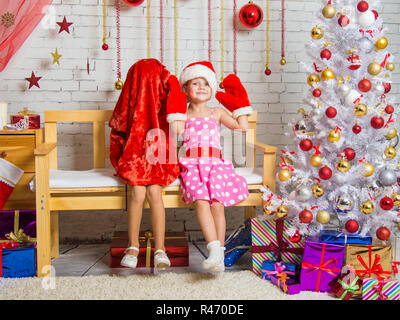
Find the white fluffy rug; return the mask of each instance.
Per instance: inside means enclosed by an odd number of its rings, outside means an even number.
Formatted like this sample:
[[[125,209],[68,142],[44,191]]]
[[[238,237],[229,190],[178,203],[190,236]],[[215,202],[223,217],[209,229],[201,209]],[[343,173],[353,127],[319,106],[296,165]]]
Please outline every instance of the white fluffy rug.
[[[221,274],[195,273],[176,273],[168,272],[156,274],[138,274],[126,276],[104,275],[99,276],[30,278],[10,279],[0,278],[0,300],[99,300],[103,299],[112,300],[223,300],[326,300],[335,298],[326,293],[302,292],[297,295],[287,295],[267,280],[262,280],[250,271],[242,271],[238,272],[226,272]]]

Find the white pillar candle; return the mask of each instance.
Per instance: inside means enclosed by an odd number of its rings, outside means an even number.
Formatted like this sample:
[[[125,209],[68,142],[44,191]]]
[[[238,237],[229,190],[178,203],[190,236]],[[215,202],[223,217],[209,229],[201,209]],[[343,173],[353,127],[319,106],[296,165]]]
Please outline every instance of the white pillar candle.
[[[4,126],[6,126],[8,122],[7,113],[7,108],[8,104],[5,102],[0,102],[0,130],[2,130]]]

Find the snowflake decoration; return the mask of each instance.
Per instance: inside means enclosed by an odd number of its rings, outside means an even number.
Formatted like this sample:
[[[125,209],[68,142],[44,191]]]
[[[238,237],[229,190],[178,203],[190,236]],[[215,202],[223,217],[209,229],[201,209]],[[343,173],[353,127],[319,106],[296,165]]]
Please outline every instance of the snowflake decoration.
[[[8,12],[6,13],[4,13],[1,17],[1,24],[7,28],[13,25],[14,24],[14,20],[15,16],[12,14]]]

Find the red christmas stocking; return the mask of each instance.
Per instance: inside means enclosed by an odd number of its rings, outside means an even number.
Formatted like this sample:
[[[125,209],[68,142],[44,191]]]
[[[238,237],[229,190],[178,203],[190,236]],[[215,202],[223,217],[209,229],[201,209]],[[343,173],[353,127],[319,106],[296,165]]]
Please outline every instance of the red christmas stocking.
[[[46,13],[48,8],[51,4],[53,0],[1,0],[0,3],[0,72],[3,71],[9,61],[14,54],[20,47],[36,27]]]
[[[11,163],[3,159],[0,159],[0,210],[3,208],[14,188],[24,172],[24,171],[17,167]]]

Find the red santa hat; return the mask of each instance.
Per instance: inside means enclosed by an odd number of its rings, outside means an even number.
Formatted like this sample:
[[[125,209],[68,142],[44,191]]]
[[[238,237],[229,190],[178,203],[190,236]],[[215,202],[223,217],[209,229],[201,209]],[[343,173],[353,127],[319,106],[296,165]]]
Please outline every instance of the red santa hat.
[[[205,78],[212,90],[212,94],[215,95],[218,87],[216,73],[211,63],[207,61],[202,61],[198,62],[192,63],[185,67],[181,73],[179,81],[182,87],[186,82],[196,78],[202,77]]]
[[[17,167],[11,163],[1,158],[0,159],[0,210],[3,208],[14,188],[20,179],[24,172],[24,171]]]

